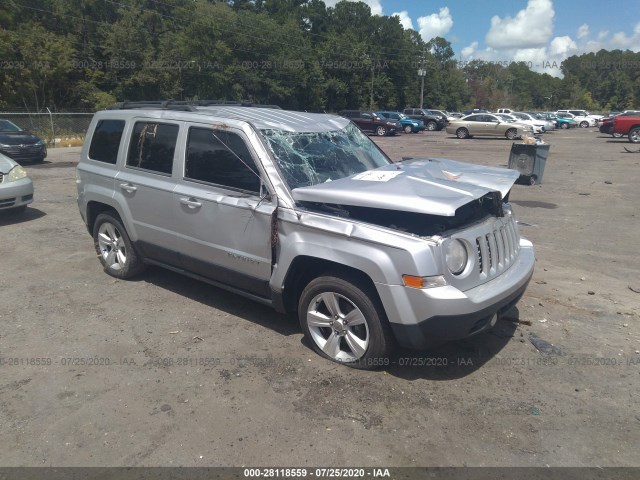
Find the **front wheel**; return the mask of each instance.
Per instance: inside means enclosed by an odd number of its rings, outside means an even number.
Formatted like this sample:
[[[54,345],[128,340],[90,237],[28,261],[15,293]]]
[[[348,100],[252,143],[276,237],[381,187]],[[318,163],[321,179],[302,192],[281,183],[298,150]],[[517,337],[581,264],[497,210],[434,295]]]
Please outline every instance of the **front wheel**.
[[[622,138],[623,136],[623,134],[615,132],[611,135],[615,138]]]
[[[94,245],[100,261],[103,266],[106,273],[114,277],[121,279],[125,279],[130,278],[140,273],[144,270],[145,266],[135,251],[126,231],[120,220],[114,215],[110,213],[101,213],[96,219],[93,230]]]
[[[456,136],[460,139],[470,138],[469,137],[469,132],[466,128],[462,127],[456,130]]]
[[[437,128],[437,123],[434,121],[428,121],[426,125],[426,130],[431,131],[435,131]]]
[[[508,129],[505,134],[506,138],[510,140],[513,140],[517,138],[517,129],[511,128],[512,129]]]
[[[569,127],[570,126],[566,123],[562,123],[561,126],[562,129],[568,129]]]
[[[412,127],[410,125],[406,125],[404,128],[404,132],[407,134],[413,133],[412,132]]]
[[[322,276],[311,281],[303,291],[299,301],[298,310],[299,319],[303,332],[318,354],[335,362],[342,363],[354,368],[363,369],[373,369],[388,364],[388,357],[393,348],[393,339],[385,312],[373,291],[356,278],[344,278],[336,276]]]
[[[582,128],[587,128],[589,127],[589,123],[587,121],[584,121],[580,122],[579,126]]]
[[[632,143],[640,143],[640,127],[636,127],[631,130],[628,135],[629,141]]]
[[[384,136],[388,133],[387,132],[386,128],[382,126],[378,126],[376,129],[376,134],[379,136]]]

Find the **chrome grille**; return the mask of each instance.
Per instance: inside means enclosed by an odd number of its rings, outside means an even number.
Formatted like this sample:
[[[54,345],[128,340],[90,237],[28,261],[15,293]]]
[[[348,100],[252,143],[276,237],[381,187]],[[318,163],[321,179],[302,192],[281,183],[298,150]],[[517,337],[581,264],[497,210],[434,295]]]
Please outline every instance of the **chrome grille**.
[[[510,266],[511,263],[517,255],[519,247],[519,235],[514,221],[511,218],[507,223],[497,226],[490,232],[475,239],[479,273],[483,276],[493,276],[503,271]]]
[[[4,175],[1,171],[0,173],[0,183],[2,183],[4,178]]]

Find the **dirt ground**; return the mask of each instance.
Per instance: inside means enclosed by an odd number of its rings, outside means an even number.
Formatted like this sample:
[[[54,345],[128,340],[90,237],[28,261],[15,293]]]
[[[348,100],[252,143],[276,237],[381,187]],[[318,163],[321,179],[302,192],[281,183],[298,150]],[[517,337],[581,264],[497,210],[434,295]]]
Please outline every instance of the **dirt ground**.
[[[52,149],[45,164],[26,167],[36,186],[35,201],[24,216],[0,215],[0,466],[17,466],[639,466],[640,418],[638,403],[640,384],[640,258],[638,254],[640,153],[625,153],[632,145],[589,129],[546,133],[551,149],[542,185],[516,185],[510,195],[518,219],[534,226],[521,226],[521,233],[536,244],[537,264],[533,280],[512,316],[522,322],[500,321],[493,331],[428,352],[399,351],[390,369],[374,372],[357,371],[322,360],[305,345],[297,322],[246,299],[155,267],[134,281],[117,281],[102,271],[75,203],[75,168],[80,148]],[[394,160],[406,156],[435,156],[505,167],[512,142],[502,139],[459,140],[439,131],[375,140]]]

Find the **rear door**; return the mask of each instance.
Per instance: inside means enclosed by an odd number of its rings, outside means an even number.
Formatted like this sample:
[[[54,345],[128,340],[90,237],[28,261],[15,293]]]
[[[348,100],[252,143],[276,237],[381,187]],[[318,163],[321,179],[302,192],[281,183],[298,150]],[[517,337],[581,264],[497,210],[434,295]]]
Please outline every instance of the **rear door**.
[[[132,236],[145,256],[170,264],[177,264],[175,229],[176,225],[174,217],[171,213],[173,202],[173,191],[177,183],[173,176],[175,151],[180,131],[180,122],[151,119],[137,119],[129,127],[129,139],[124,168],[120,169],[115,180],[115,193],[126,206],[129,224],[133,226]]]
[[[256,155],[243,132],[225,125],[207,125],[192,123],[187,128],[184,150],[184,159],[174,193],[172,210],[180,236],[179,254],[182,266],[189,271],[265,298],[270,297],[269,281],[272,268],[272,216],[276,205],[265,195],[261,198],[261,174]]]
[[[359,118],[355,119],[354,120],[362,130],[369,132],[375,132],[375,126],[373,116],[370,112],[361,112]]]

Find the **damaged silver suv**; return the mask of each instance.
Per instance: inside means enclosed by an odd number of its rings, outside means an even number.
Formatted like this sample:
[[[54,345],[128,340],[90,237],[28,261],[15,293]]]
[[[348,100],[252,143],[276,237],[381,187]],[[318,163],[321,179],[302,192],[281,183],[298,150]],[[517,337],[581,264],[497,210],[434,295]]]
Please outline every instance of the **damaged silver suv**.
[[[78,205],[105,271],[116,278],[128,278],[140,273],[147,264],[159,265],[240,294],[284,312],[297,312],[303,332],[319,355],[360,369],[384,366],[395,344],[422,349],[451,340],[471,336],[494,326],[499,315],[518,301],[531,278],[535,261],[532,244],[520,236],[507,199],[519,172],[434,158],[414,159],[394,163],[348,119],[328,114],[314,114],[242,105],[221,105],[204,102],[129,102],[98,113],[92,119],[77,170]]]

